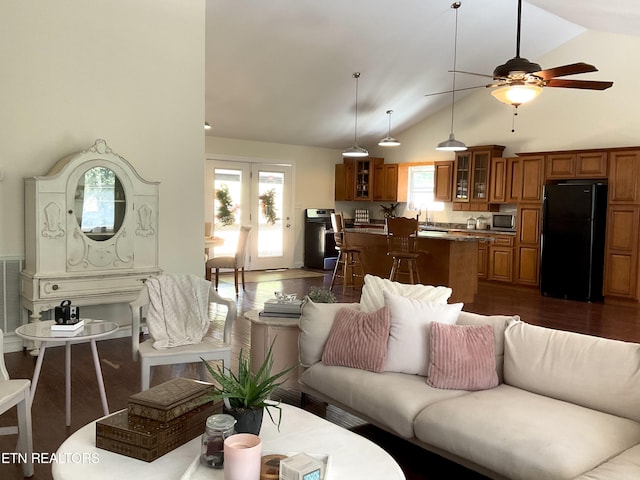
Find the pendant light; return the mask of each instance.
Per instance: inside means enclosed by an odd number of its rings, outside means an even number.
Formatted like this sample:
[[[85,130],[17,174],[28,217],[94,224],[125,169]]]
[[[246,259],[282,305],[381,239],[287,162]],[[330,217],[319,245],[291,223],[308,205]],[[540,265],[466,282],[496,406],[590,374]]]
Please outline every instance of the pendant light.
[[[353,73],[353,77],[356,81],[355,98],[355,117],[354,140],[354,144],[352,147],[348,148],[342,152],[342,157],[367,157],[370,153],[365,149],[358,146],[357,141],[357,127],[358,105],[358,80],[360,76],[360,72]]]
[[[377,144],[380,146],[391,147],[400,145],[400,142],[391,136],[391,115],[393,112],[393,110],[390,110],[386,111],[387,116],[388,114],[389,124],[388,135],[384,138]]]
[[[456,79],[456,67],[457,45],[458,10],[461,5],[461,2],[454,2],[451,6],[455,11],[455,25],[454,44],[453,67],[452,105],[451,106],[451,131],[448,140],[439,143],[435,150],[444,151],[463,151],[468,149],[465,144],[455,139],[454,132],[454,115]]]

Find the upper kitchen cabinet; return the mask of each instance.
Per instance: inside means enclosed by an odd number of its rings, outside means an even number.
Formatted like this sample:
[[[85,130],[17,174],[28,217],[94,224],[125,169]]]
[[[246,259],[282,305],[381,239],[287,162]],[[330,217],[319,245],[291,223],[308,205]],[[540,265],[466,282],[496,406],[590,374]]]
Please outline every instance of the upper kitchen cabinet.
[[[335,165],[335,201],[369,201],[378,200],[378,196],[388,200],[397,201],[391,198],[397,193],[398,165],[384,165],[384,158],[368,157],[360,159],[345,158],[342,164]],[[379,184],[376,185],[377,172],[379,176]]]
[[[399,189],[399,164],[384,164],[382,158],[374,160],[374,176],[373,201],[389,201],[393,202],[406,200],[406,184],[404,198]]]
[[[501,156],[505,147],[497,145],[472,147],[465,151],[456,153],[454,167],[453,198],[454,203],[453,210],[470,210],[485,211],[489,210],[489,199],[491,172],[492,158]]]
[[[525,155],[520,158],[520,164],[519,168],[520,182],[516,194],[518,198],[519,202],[528,202],[537,203],[542,202],[544,155]]]
[[[640,171],[640,150],[633,150],[621,150],[611,151],[609,154],[610,163],[609,168],[609,202],[615,204],[636,204],[640,202],[638,191],[638,178]]]
[[[607,178],[607,151],[590,151],[588,152],[561,152],[548,154],[545,158],[545,176],[546,180],[558,180],[578,178]]]
[[[434,163],[434,200],[444,202],[452,202],[452,189],[454,165],[455,161],[439,161]]]
[[[350,201],[354,200],[355,186],[355,163],[354,159],[344,159],[343,164],[335,164],[335,201]]]

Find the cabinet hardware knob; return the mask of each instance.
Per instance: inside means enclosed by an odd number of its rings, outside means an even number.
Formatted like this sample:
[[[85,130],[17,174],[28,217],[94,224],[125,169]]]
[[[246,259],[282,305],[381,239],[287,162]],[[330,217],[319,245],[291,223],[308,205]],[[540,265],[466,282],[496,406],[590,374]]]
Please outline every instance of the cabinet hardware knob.
[[[54,291],[59,289],[59,286],[57,284],[53,284],[55,285],[52,285],[52,290],[54,290]]]

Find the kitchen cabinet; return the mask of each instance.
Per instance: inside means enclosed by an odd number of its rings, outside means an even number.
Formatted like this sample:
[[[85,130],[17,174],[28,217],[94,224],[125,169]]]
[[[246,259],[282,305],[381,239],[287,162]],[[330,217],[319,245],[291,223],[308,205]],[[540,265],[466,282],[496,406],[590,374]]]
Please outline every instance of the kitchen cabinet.
[[[515,282],[527,285],[539,285],[540,239],[542,210],[541,205],[533,204],[518,204],[517,238],[515,250],[516,258],[516,269]]]
[[[610,204],[637,204],[640,200],[638,192],[638,177],[640,174],[640,150],[623,150],[610,152],[609,157],[610,162],[609,169],[609,194],[608,199]]]
[[[343,163],[335,166],[335,193],[334,197],[336,201],[370,201],[374,200],[375,179],[375,169],[376,165],[382,165],[384,161],[382,158],[368,157],[361,159],[344,158]],[[395,180],[390,176],[391,181]],[[397,174],[395,178],[397,181]]]
[[[488,254],[489,250],[488,245],[488,240],[478,240],[478,279],[488,279]]]
[[[373,201],[390,201],[395,202],[400,200],[398,188],[399,170],[398,164],[384,164],[382,158],[381,161],[374,163],[374,180]]]
[[[514,236],[506,235],[494,235],[494,241],[488,246],[488,279],[494,281],[513,282],[513,254]]]
[[[454,161],[439,161],[434,163],[434,198],[436,201],[447,202],[452,202],[452,189],[453,179]]]
[[[345,159],[343,163],[335,165],[335,201],[350,201],[354,200],[355,184],[355,163],[353,159]]]
[[[464,211],[493,211],[489,206],[489,200],[492,158],[501,156],[505,147],[496,145],[472,147],[463,152],[457,152],[454,165],[453,198],[453,210]]]
[[[604,285],[603,290],[605,295],[612,295],[634,299],[638,299],[638,239],[640,211],[640,207],[631,205],[610,205],[607,214],[607,233],[605,253],[605,262]]]
[[[593,152],[563,152],[548,154],[545,159],[545,176],[546,180],[558,180],[578,178],[607,178],[607,151],[595,151]]]
[[[490,188],[489,201],[492,203],[506,203],[507,195],[508,159],[500,157],[498,158],[493,158],[491,162],[491,167],[490,169],[491,173]]]
[[[535,156],[524,156],[520,157],[520,180],[517,192],[517,197],[520,202],[542,202],[544,155],[537,155]]]

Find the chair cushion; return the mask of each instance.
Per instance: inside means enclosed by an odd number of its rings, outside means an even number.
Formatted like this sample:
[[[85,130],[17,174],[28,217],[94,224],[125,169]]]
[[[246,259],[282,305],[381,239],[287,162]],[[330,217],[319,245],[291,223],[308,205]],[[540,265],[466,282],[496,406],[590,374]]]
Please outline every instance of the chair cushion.
[[[337,312],[322,355],[322,362],[327,365],[338,366],[343,366],[376,372],[383,371],[387,355],[387,340],[389,336],[390,319],[388,307],[383,307],[375,312],[363,312],[347,308],[341,309]]]
[[[210,258],[207,262],[207,268],[224,268],[235,269],[237,265],[236,258],[235,256],[217,256]]]
[[[427,383],[436,388],[471,390],[482,390],[496,387],[499,383],[496,371],[496,363],[494,349],[494,334],[492,325],[467,326],[459,325],[449,325],[433,321],[430,325],[430,354]]]

